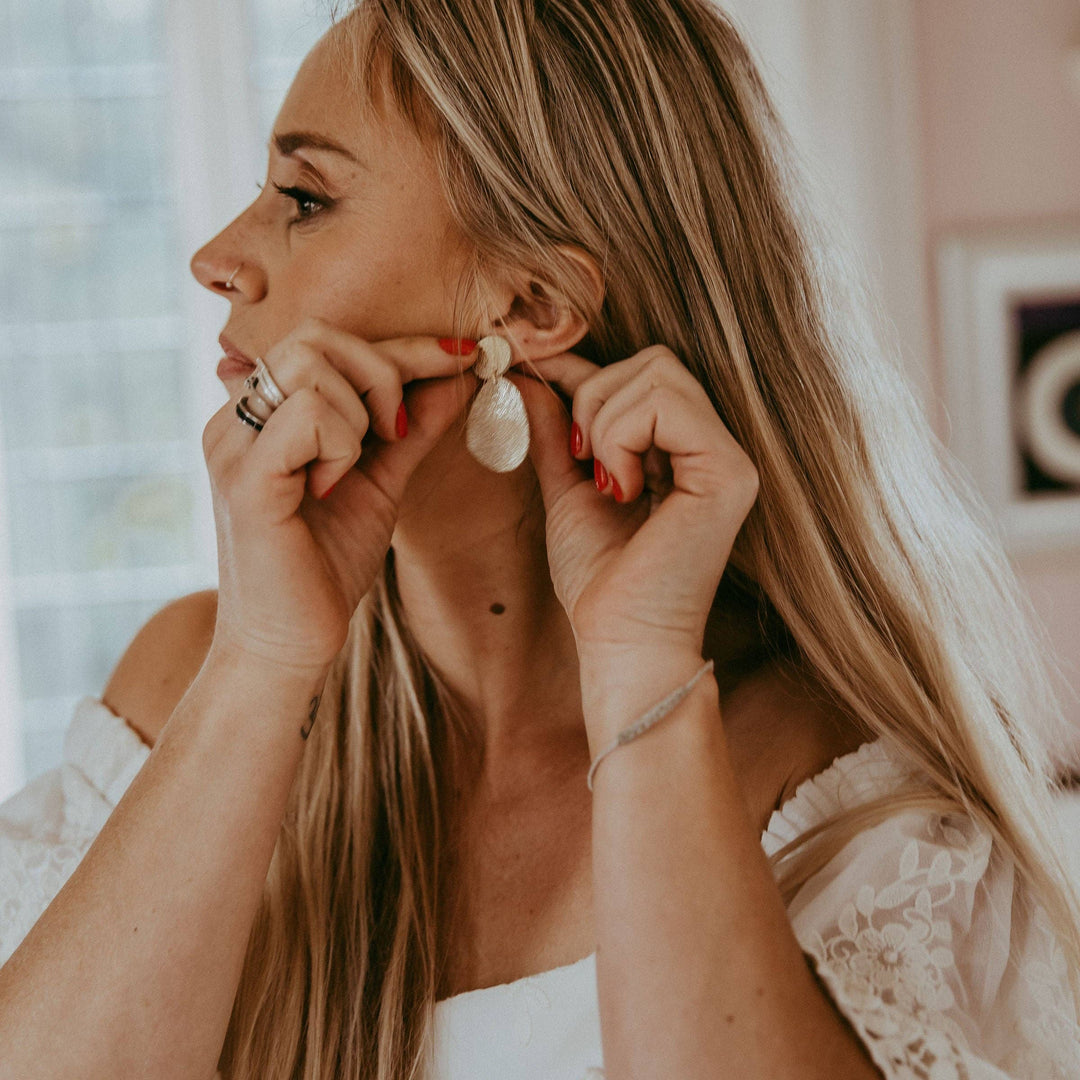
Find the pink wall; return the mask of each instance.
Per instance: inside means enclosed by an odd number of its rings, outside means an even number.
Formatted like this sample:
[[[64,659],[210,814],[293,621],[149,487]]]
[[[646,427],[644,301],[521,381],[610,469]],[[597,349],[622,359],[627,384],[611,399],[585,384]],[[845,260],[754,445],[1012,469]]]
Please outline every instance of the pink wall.
[[[1074,228],[1080,225],[1080,60],[1070,60],[1073,49],[1080,56],[1080,4],[1069,0],[915,0],[916,40],[924,166],[924,194],[929,243],[925,262],[932,295],[936,290],[932,252],[937,239],[959,224],[1010,225],[1050,221]],[[1080,692],[1080,536],[1076,548],[1048,556],[1016,558],[1016,564],[1038,610],[1049,629],[1060,660],[1073,689]],[[1080,703],[1074,699],[1065,703],[1080,734]],[[939,319],[935,294],[930,299],[934,327]],[[941,387],[939,359],[936,386]]]
[[[1080,49],[1080,6],[1073,0],[916,0],[915,11],[925,157],[926,209],[932,231],[963,222],[1069,217],[1080,220],[1080,70],[1074,78],[1069,71],[1069,50]]]

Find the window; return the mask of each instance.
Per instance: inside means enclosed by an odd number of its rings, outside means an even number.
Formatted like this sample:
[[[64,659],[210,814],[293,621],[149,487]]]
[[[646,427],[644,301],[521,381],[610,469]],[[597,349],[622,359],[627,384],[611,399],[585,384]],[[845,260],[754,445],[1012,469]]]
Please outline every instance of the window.
[[[100,694],[112,668],[139,627],[169,599],[216,584],[216,545],[200,431],[225,398],[214,372],[227,308],[189,278],[189,256],[251,200],[265,172],[265,147],[275,113],[301,59],[330,22],[328,12],[286,0],[0,0],[0,172],[5,197],[0,201],[0,800],[60,760],[64,732],[77,699]]]

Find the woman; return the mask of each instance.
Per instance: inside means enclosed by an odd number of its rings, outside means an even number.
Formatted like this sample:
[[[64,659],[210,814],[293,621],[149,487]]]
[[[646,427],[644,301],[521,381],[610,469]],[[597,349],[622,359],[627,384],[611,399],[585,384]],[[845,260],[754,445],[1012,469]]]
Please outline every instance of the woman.
[[[232,304],[220,374],[231,396],[203,432],[218,529],[220,589],[169,605],[138,634],[99,700],[79,703],[63,770],[7,804],[1,865],[6,884],[0,1037],[11,1076],[292,1077],[1042,1077],[1079,1075],[1076,901],[1052,847],[1049,769],[1034,726],[1055,715],[1046,666],[1008,564],[958,480],[945,473],[909,388],[855,326],[797,204],[780,128],[745,48],[723,15],[702,0],[367,0],[338,23],[304,62],[277,119],[262,194],[191,260],[196,278]],[[528,420],[527,458],[498,472],[472,456],[524,446],[516,393]],[[473,416],[474,401],[495,393],[506,411]]]

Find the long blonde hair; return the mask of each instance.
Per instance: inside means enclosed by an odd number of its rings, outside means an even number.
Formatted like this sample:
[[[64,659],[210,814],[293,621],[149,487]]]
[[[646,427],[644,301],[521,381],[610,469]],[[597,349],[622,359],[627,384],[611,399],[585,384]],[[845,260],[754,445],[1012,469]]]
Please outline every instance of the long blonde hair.
[[[786,898],[858,829],[912,804],[969,813],[1015,861],[1020,881],[1046,906],[1074,967],[1080,967],[1080,909],[1051,839],[1052,769],[1037,732],[1063,720],[1052,686],[1051,650],[978,495],[937,440],[895,358],[877,342],[858,277],[832,255],[828,238],[805,203],[797,162],[747,49],[727,17],[708,0],[363,0],[331,32],[361,102],[384,95],[432,146],[453,215],[477,256],[463,295],[483,295],[485,273],[501,267],[528,267],[587,319],[590,330],[578,351],[602,364],[662,342],[684,360],[760,473],[760,493],[735,545],[709,621],[711,634],[734,616],[758,635],[756,655],[788,666],[871,737],[882,737],[926,776],[920,789],[852,811],[774,856]],[[350,638],[332,671],[294,789],[252,934],[221,1062],[226,1077],[403,1080],[426,1074],[436,987],[443,757],[462,745],[453,700],[417,647],[400,612],[391,550],[380,579],[354,615]],[[585,250],[603,269],[607,288],[600,307],[566,244]]]

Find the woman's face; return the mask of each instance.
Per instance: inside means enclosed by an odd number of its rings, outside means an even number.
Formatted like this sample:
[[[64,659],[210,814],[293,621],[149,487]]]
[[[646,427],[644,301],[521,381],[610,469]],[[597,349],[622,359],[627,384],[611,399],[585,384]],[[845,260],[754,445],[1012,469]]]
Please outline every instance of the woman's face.
[[[250,206],[192,257],[191,269],[200,284],[228,298],[233,308],[223,336],[250,358],[260,355],[308,316],[318,317],[367,340],[418,334],[445,336],[453,331],[453,300],[468,251],[450,216],[431,157],[407,123],[392,109],[380,110],[380,118],[366,117],[352,90],[330,62],[329,35],[314,48],[301,67],[280,110],[271,140],[267,182]],[[232,394],[242,375],[224,379]],[[295,199],[279,192],[275,186],[294,188]],[[337,145],[337,150],[317,145],[318,140]],[[224,285],[239,265],[230,290]]]

